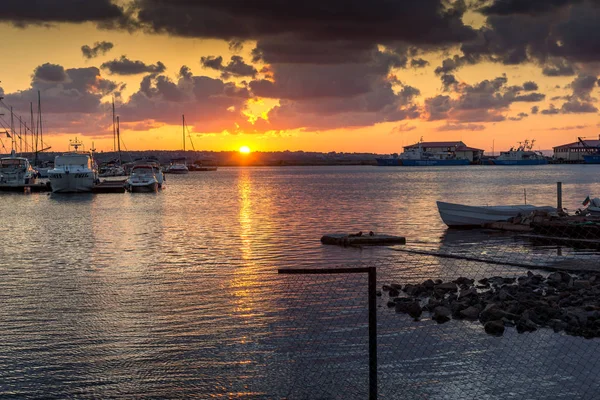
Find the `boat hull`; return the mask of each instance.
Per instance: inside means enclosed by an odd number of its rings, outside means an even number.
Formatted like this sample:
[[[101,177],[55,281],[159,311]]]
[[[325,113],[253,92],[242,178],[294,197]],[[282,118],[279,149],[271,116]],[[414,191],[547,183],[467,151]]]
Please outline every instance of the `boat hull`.
[[[80,193],[91,192],[94,186],[94,180],[93,173],[89,172],[79,173],[55,173],[49,172],[49,180],[51,187],[53,193]]]
[[[597,155],[595,154],[591,155],[585,155],[583,156],[585,164],[600,164],[600,154]]]
[[[376,158],[376,159],[378,166],[401,166],[400,159],[396,158]]]
[[[447,160],[401,160],[403,166],[457,166],[468,165],[470,164],[469,160],[463,159],[451,159]]]
[[[495,165],[544,165],[548,164],[548,160],[542,159],[520,160],[496,160],[498,159],[491,161]]]
[[[158,190],[158,185],[157,181],[152,183],[135,185],[137,184],[128,184],[126,187],[127,190],[132,193],[148,193],[157,192]]]
[[[551,212],[556,210],[555,208],[547,206],[519,205],[505,206],[473,206],[442,202],[438,201],[437,204],[439,213],[442,220],[448,227],[453,228],[481,227],[483,224],[492,222],[505,221],[520,214],[529,214],[536,210]]]
[[[455,166],[468,165],[471,163],[465,159],[433,160],[404,159],[397,158],[377,158],[376,160],[379,166]]]

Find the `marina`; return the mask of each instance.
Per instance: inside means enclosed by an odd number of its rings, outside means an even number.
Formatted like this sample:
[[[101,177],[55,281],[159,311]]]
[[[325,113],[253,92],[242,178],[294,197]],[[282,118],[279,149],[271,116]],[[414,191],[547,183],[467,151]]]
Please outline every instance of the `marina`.
[[[579,206],[595,181],[582,164],[530,168],[467,166],[452,168],[387,169],[368,166],[314,167],[220,168],[217,174],[170,175],[167,189],[156,196],[71,194],[1,195],[0,210],[10,231],[0,231],[4,254],[0,261],[3,323],[0,327],[6,356],[0,363],[0,378],[17,397],[30,397],[44,381],[48,397],[92,397],[144,393],[165,398],[177,386],[184,397],[193,397],[199,391],[221,394],[255,392],[280,399],[314,365],[299,356],[293,346],[310,355],[314,349],[301,344],[331,336],[327,349],[337,349],[349,340],[340,332],[349,332],[354,350],[335,357],[345,376],[363,382],[364,319],[355,319],[355,304],[364,304],[362,281],[339,275],[322,280],[298,281],[276,276],[275,268],[311,268],[375,264],[378,268],[378,287],[391,282],[420,283],[431,277],[453,273],[470,277],[519,276],[528,272],[522,267],[499,265],[469,269],[459,260],[425,262],[427,256],[394,251],[388,246],[325,246],[319,241],[323,232],[384,233],[407,238],[401,249],[465,256],[478,253],[481,260],[505,252],[513,263],[531,266],[589,259],[586,254],[556,245],[536,245],[529,239],[478,231],[448,230],[437,212],[436,199],[460,203],[467,197],[477,204],[522,203],[524,186],[533,205],[556,200],[556,180],[564,181],[563,205],[570,207]],[[378,310],[381,369],[401,357],[428,374],[409,379],[394,369],[395,379],[383,379],[379,385],[383,397],[400,389],[428,391],[433,376],[445,388],[448,365],[488,365],[490,355],[500,363],[513,362],[514,370],[500,370],[490,387],[502,391],[504,382],[527,372],[529,379],[543,379],[549,366],[543,363],[552,347],[579,346],[583,350],[562,358],[562,365],[588,363],[586,353],[594,353],[594,343],[581,337],[556,334],[546,327],[524,337],[507,327],[497,351],[473,352],[473,345],[493,339],[480,325],[467,331],[460,320],[431,325],[425,320],[417,323],[388,309],[382,296]],[[413,347],[398,346],[398,339],[407,335],[416,335],[443,348],[446,365],[435,368]],[[356,393],[342,380],[331,383],[325,370],[315,369],[312,382],[351,397]],[[514,364],[519,353],[536,361],[537,370]],[[302,326],[307,314],[326,317],[322,325]],[[452,381],[467,385],[472,375],[457,372]],[[527,394],[531,383],[514,383],[514,389]],[[35,221],[41,228],[33,238],[28,221]],[[44,253],[22,251],[23,245],[44,249]],[[51,232],[69,232],[73,240],[65,240]],[[548,395],[557,389],[552,384],[540,391]],[[109,384],[104,380],[108,371],[116,371]],[[291,358],[301,368],[288,371]],[[130,376],[137,376],[135,387],[129,386]],[[54,370],[51,382],[43,372],[49,370]],[[28,375],[20,374],[20,368],[32,368]],[[323,369],[330,365],[326,358],[320,358]],[[517,254],[530,254],[529,258],[515,259]],[[272,368],[264,368],[265,353]],[[467,362],[461,355],[472,349]],[[123,180],[113,185],[123,191]]]

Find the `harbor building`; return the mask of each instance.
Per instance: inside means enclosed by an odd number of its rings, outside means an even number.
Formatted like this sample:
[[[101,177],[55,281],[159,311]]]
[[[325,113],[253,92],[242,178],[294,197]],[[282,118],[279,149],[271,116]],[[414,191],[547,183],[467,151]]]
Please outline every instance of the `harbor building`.
[[[461,141],[454,141],[450,142],[422,142],[407,146],[404,147],[404,152],[417,150],[421,146],[423,152],[427,152],[440,154],[442,153],[446,154],[450,153],[454,154],[456,158],[469,160],[469,162],[474,163],[479,162],[485,150],[470,147]]]
[[[553,158],[558,161],[573,162],[584,162],[584,156],[596,153],[600,148],[600,135],[598,140],[587,140],[581,139],[576,142],[560,145],[553,148]]]

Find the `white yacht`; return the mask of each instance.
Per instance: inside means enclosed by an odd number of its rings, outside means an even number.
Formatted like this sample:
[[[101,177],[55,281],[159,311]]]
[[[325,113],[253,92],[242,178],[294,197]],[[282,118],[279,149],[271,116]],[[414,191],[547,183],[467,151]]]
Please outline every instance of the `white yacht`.
[[[155,174],[155,168],[151,165],[137,165],[132,168],[131,174],[127,181],[125,185],[126,189],[131,192],[156,192],[159,186],[157,178]]]
[[[37,173],[30,164],[27,158],[16,156],[15,150],[12,150],[10,157],[5,157],[0,159],[0,185],[9,186],[22,186],[28,184],[32,184],[36,183]]]
[[[69,146],[72,151],[60,155],[55,158],[54,168],[48,171],[48,176],[52,190],[52,192],[59,193],[91,192],[98,179],[97,171],[90,153],[77,150],[83,145],[76,139],[70,142]]]

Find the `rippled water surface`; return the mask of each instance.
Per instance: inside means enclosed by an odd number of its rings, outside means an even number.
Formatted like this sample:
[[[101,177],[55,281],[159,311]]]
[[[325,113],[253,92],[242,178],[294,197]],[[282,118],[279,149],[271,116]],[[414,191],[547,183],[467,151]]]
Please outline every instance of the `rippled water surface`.
[[[557,180],[564,182],[564,206],[575,209],[588,194],[598,195],[598,166],[546,166],[534,167],[377,168],[373,167],[221,168],[214,172],[167,177],[167,188],[158,194],[100,194],[96,195],[0,194],[0,242],[0,397],[102,397],[221,397],[312,398],[311,392],[290,392],[289,381],[298,379],[298,365],[292,366],[287,353],[300,332],[290,324],[290,316],[303,310],[292,303],[302,292],[275,274],[278,268],[336,265],[385,259],[393,264],[396,255],[387,248],[348,249],[320,244],[322,233],[368,231],[405,235],[410,245],[432,248],[455,242],[476,245],[481,238],[467,234],[447,232],[438,215],[435,200],[475,204],[522,204],[526,195],[528,204],[555,205]],[[359,295],[363,281],[342,292],[342,300]],[[365,353],[361,346],[344,350],[346,358]],[[364,318],[346,328],[364,334]],[[362,363],[352,369],[359,381],[366,376]],[[337,303],[330,299],[319,307],[336,309]],[[336,354],[326,354],[330,362]]]

